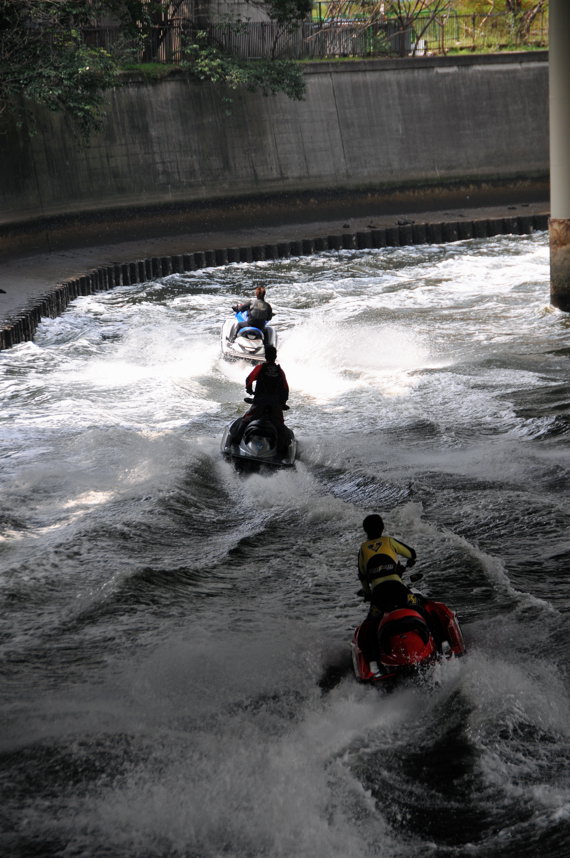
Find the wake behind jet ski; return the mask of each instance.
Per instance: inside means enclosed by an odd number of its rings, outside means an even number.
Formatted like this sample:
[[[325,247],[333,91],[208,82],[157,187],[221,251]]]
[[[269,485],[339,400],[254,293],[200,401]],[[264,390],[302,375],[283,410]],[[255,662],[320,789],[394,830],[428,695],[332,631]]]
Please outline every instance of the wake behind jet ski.
[[[265,288],[257,287],[255,291],[255,299],[233,307],[234,317],[226,320],[222,328],[221,341],[221,348],[222,356],[229,360],[243,359],[259,363],[265,361],[264,350],[266,345],[277,346],[277,335],[273,327],[266,324],[271,320],[273,313],[271,306],[265,299]]]
[[[293,431],[284,424],[283,410],[288,410],[287,401],[289,390],[287,380],[281,367],[275,363],[277,350],[272,346],[266,346],[264,351],[265,363],[256,365],[246,379],[246,392],[251,395],[244,400],[252,405],[247,413],[230,424],[225,430],[221,444],[221,452],[225,459],[233,461],[237,469],[258,469],[262,466],[277,468],[294,466],[296,454],[296,441]],[[252,388],[255,383],[255,394]]]

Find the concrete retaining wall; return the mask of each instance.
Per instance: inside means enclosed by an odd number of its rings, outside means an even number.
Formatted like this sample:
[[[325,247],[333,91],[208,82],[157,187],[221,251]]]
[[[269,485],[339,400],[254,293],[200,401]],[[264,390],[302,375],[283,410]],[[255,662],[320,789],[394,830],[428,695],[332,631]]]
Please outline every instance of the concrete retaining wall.
[[[266,201],[279,198],[288,205],[297,193],[305,206],[308,196],[349,193],[368,195],[379,208],[390,193],[432,187],[434,196],[449,184],[515,183],[548,177],[548,56],[545,52],[494,56],[312,64],[306,68],[307,98],[295,103],[283,96],[267,97],[191,81],[179,75],[151,84],[135,77],[126,86],[110,93],[104,128],[85,146],[79,146],[63,116],[38,111],[38,134],[30,139],[19,128],[0,127],[0,254],[37,253],[159,235],[208,231],[203,208],[218,201],[224,212],[233,203],[238,222],[248,200],[255,200],[259,219]],[[288,257],[332,249],[437,242],[547,228],[546,217],[530,217],[408,225],[271,245],[208,250],[176,256],[145,259],[96,269],[58,285],[0,328],[0,350],[32,337],[41,316],[56,316],[78,295],[225,262]]]
[[[548,174],[548,65],[546,52],[508,55],[309,64],[306,69],[307,97],[301,102],[226,89],[177,76],[152,84],[135,77],[109,94],[105,127],[84,147],[78,145],[61,115],[39,112],[39,133],[30,140],[18,128],[8,128],[0,139],[0,242],[8,246],[22,228],[37,232],[35,250],[50,250],[49,230],[61,230],[63,221],[75,219],[74,228],[81,230],[81,216],[123,211],[123,229],[147,207],[176,206],[179,231],[189,228],[185,220],[200,202],[299,192],[329,192],[333,190],[372,190],[475,181],[524,179]],[[103,229],[90,240],[96,244],[110,239]]]

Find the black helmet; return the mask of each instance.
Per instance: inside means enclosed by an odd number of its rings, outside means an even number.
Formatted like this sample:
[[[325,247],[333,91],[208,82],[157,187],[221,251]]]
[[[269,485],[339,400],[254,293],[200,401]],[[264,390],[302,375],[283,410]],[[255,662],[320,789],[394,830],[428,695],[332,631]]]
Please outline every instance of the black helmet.
[[[384,527],[384,523],[382,517],[377,514],[370,514],[363,521],[363,527],[368,537],[371,538],[381,537]]]
[[[265,348],[265,356],[266,360],[271,361],[275,361],[277,355],[277,351],[275,347],[271,345],[267,345]]]

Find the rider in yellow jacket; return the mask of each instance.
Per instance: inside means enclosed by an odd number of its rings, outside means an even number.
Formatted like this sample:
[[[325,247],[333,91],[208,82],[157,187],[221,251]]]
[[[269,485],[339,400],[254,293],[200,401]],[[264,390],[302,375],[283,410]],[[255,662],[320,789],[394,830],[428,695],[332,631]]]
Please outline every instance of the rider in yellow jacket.
[[[399,572],[400,568],[398,556],[408,559],[408,566],[415,564],[416,554],[415,550],[399,540],[392,537],[383,535],[384,523],[380,515],[370,515],[364,519],[363,526],[368,538],[361,544],[358,557],[358,573],[363,586],[364,592],[374,604],[384,591],[377,591],[373,599],[374,592],[379,586],[389,582],[398,582],[404,586]]]
[[[398,557],[402,557],[408,560],[407,567],[413,566],[416,559],[416,551],[399,540],[392,537],[383,535],[384,523],[380,515],[374,514],[366,517],[362,524],[368,538],[361,544],[358,556],[358,572],[364,595],[372,604],[367,618],[361,626],[360,640],[363,653],[369,662],[373,674],[379,670],[376,660],[376,637],[378,624],[384,611],[407,606],[416,606],[418,599],[401,579]]]

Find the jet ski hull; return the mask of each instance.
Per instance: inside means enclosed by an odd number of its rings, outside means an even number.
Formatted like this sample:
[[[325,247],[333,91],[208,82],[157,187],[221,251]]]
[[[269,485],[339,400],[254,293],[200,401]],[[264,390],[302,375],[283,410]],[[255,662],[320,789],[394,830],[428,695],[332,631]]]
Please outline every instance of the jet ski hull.
[[[235,336],[238,322],[237,318],[231,317],[224,322],[221,335],[221,352],[224,359],[232,361],[237,360],[244,360],[256,364],[265,362],[265,345],[271,345],[277,347],[277,334],[272,326],[266,325],[264,332],[252,326],[243,329]]]
[[[374,674],[361,648],[360,636],[362,625],[355,630],[351,644],[354,673],[358,681],[389,688],[403,679],[413,679],[422,675],[437,662],[465,654],[465,646],[456,614],[446,604],[421,597],[423,615],[412,609],[399,609],[385,613],[379,625],[377,661],[380,671]]]
[[[280,469],[294,467],[297,449],[297,444],[293,431],[286,427],[289,437],[289,443],[286,451],[279,450],[277,444],[277,430],[268,420],[259,420],[251,421],[239,442],[235,443],[231,433],[236,431],[241,419],[234,421],[225,429],[221,443],[221,451],[224,459],[233,463],[237,470],[255,471],[262,469]]]

